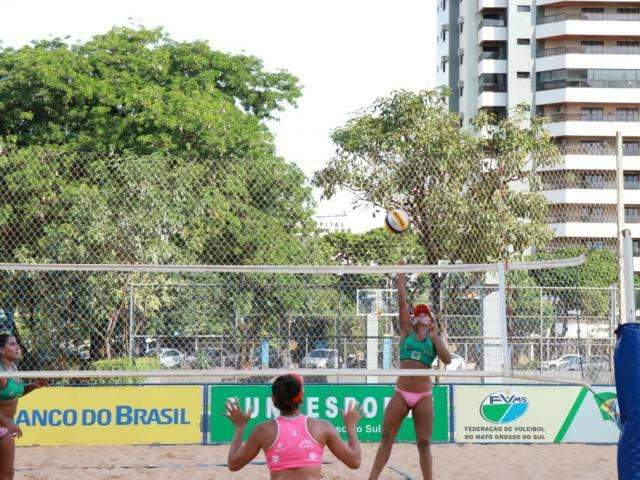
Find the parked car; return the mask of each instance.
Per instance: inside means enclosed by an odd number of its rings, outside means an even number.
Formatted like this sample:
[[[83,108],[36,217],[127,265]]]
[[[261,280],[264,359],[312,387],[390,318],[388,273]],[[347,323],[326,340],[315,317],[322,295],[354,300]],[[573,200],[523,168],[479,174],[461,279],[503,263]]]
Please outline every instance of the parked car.
[[[181,352],[175,349],[169,348],[161,348],[159,352],[159,361],[160,365],[164,368],[175,368],[179,366],[185,359],[185,355]]]
[[[445,370],[450,371],[458,371],[465,370],[467,367],[466,361],[460,356],[454,353],[451,353],[451,363],[445,367]],[[432,368],[437,367],[438,359],[439,358],[435,358],[432,364]]]
[[[606,371],[610,371],[610,361],[608,357],[600,355],[591,355],[590,357],[582,356],[582,366],[581,364],[579,356],[561,365],[560,369],[568,371],[580,371],[581,367],[585,369],[593,370]]]
[[[548,361],[543,361],[541,364],[541,368],[544,370],[565,370],[568,364],[578,362],[579,364],[580,358],[580,354],[566,354],[554,360]]]
[[[315,349],[308,353],[302,360],[302,368],[339,368],[342,362],[337,350],[333,349]]]

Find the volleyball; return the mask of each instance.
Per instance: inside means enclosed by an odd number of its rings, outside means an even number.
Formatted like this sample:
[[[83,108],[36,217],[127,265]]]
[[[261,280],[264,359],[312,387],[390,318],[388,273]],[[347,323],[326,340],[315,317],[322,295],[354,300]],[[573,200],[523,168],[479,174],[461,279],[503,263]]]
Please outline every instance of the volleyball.
[[[404,210],[400,209],[393,209],[388,211],[385,219],[385,226],[388,231],[395,234],[399,234],[405,232],[408,228],[410,224],[410,219],[408,214]]]

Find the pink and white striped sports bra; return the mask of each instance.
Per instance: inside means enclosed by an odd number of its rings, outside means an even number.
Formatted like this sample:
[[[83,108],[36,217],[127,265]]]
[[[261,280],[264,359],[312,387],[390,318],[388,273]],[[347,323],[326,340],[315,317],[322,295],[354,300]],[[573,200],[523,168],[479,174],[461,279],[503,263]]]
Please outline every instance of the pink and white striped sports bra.
[[[304,414],[291,418],[280,416],[275,419],[277,425],[278,431],[275,441],[265,452],[267,466],[271,472],[300,468],[320,466],[322,464],[324,447],[317,442],[309,432],[307,426],[307,418]]]

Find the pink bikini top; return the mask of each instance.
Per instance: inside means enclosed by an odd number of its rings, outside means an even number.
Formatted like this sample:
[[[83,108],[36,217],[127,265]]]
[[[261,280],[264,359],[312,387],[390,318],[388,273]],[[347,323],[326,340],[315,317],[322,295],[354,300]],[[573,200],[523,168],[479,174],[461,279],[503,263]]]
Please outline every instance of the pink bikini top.
[[[277,425],[278,431],[275,441],[265,452],[267,466],[271,472],[300,468],[320,466],[322,464],[324,447],[317,442],[308,431],[307,424],[307,417],[304,415],[299,415],[292,418],[280,416],[275,419]]]

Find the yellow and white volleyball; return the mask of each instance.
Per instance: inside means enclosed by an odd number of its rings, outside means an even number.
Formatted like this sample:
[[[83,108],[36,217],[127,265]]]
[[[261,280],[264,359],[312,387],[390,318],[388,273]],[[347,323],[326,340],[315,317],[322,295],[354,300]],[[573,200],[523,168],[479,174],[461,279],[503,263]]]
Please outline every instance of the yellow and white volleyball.
[[[410,218],[408,214],[404,210],[400,209],[392,209],[387,212],[385,219],[385,226],[388,231],[395,234],[399,234],[405,232],[409,228],[410,222]]]

